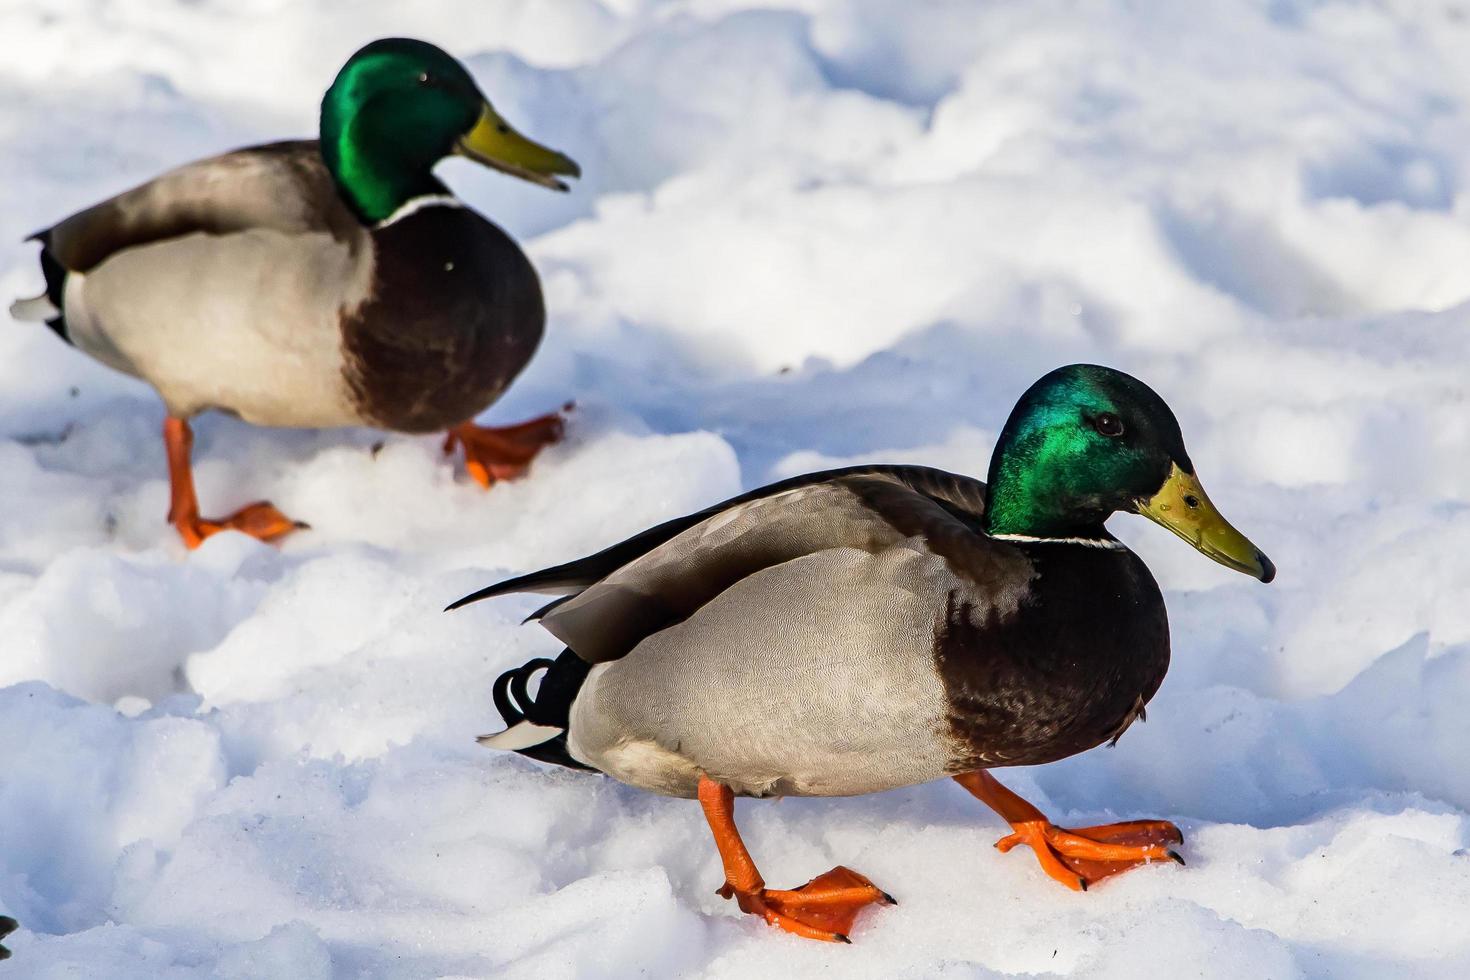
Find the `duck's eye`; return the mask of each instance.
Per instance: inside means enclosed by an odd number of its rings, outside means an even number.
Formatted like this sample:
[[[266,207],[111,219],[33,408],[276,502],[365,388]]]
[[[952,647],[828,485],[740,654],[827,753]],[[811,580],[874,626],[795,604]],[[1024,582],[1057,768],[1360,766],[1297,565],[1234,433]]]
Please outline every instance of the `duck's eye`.
[[[1101,434],[1108,437],[1116,437],[1122,435],[1124,428],[1121,420],[1116,414],[1104,412],[1093,418],[1093,427]]]
[[[430,75],[426,72],[421,72],[418,76],[417,80],[419,84],[426,85],[430,83]]]

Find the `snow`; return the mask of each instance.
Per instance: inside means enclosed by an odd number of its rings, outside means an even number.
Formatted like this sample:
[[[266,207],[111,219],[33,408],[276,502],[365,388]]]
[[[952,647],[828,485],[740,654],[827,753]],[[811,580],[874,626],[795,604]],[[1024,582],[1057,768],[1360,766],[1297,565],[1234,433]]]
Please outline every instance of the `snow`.
[[[174,164],[234,145],[314,131],[318,94],[357,45],[388,32],[425,36],[463,57],[510,121],[580,161],[588,177],[562,197],[453,161],[442,172],[466,199],[520,236],[543,274],[552,322],[537,361],[487,418],[510,421],[577,399],[569,436],[522,481],[483,493],[440,458],[437,440],[359,431],[272,431],[213,416],[198,422],[197,481],[207,511],[268,497],[315,528],[274,549],[228,534],[187,555],[167,525],[160,403],[147,389],[88,361],[33,324],[0,327],[0,910],[21,920],[6,977],[459,977],[706,976],[1462,977],[1470,974],[1470,505],[1470,22],[1457,4],[1432,0],[1236,0],[1217,4],[838,0],[616,0],[295,4],[277,0],[56,0],[0,5],[0,296],[34,294],[41,281],[24,234]],[[1087,359],[1142,376],[1174,406],[1210,496],[1281,568],[1270,588],[1217,567],[1141,520],[1113,521],[1165,585],[1174,634],[1174,667],[1148,714],[1116,747],[1001,777],[1062,823],[1156,815],[1181,823],[1189,866],[1142,869],[1078,896],[1045,878],[1025,851],[995,852],[1003,825],[954,785],[935,784],[858,799],[740,803],[739,820],[768,881],[793,886],[840,862],[864,871],[902,903],[861,917],[850,948],[807,943],[766,928],[714,895],[721,870],[696,806],[477,748],[472,737],[499,728],[488,690],[499,670],[557,650],[549,635],[519,624],[534,596],[441,613],[444,604],[497,578],[586,553],[658,521],[787,474],[857,460],[915,461],[983,476],[995,433],[1017,395],[1046,369]]]

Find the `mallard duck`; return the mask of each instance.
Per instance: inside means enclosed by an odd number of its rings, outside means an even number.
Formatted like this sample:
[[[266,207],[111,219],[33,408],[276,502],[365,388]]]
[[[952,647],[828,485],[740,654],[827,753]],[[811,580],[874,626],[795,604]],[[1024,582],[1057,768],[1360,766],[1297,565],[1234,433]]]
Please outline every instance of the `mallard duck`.
[[[503,582],[461,599],[449,608],[507,593],[538,592],[561,595],[531,616],[567,647],[555,660],[537,659],[499,676],[492,693],[508,728],[481,743],[561,765],[597,771],[647,791],[700,800],[725,869],[723,895],[775,925],[809,938],[843,942],[860,908],[893,900],[863,875],[841,866],[794,890],[769,890],[734,826],[733,797],[849,796],[951,777],[1011,825],[998,847],[1030,846],[1048,875],[1076,890],[1143,863],[1179,859],[1182,834],[1167,821],[1147,820],[1076,829],[1062,829],[988,773],[994,767],[1050,763],[1120,737],[1143,713],[1169,666],[1169,636],[1163,596],[1143,561],[1103,526],[1117,510],[1144,515],[1176,533],[1210,558],[1268,583],[1276,572],[1266,556],[1222,518],[1203,490],[1170,407],[1141,381],[1103,366],[1073,365],[1049,373],[1023,394],[998,437],[986,482],[920,466],[855,466],[791,478],[653,528],[589,557]],[[545,670],[533,699],[528,682]]]
[[[269,540],[301,526],[264,501],[219,520],[201,518],[190,471],[191,417],[212,408],[263,426],[307,427],[368,426],[413,433],[448,430],[446,450],[463,445],[470,474],[482,485],[517,474],[562,430],[560,412],[498,430],[468,422],[497,398],[529,361],[543,333],[545,313],[538,277],[525,255],[506,233],[461,203],[431,171],[441,159],[456,154],[548,188],[566,190],[558,176],[579,176],[575,162],[520,135],[502,119],[461,64],[439,48],[418,40],[395,38],[372,42],[350,57],[321,101],[320,138],[254,146],[189,164],[78,213],[37,234],[46,292],[10,308],[16,318],[45,321],[62,338],[102,362],[152,384],[168,408],[164,431],[171,482],[170,519],[190,548],[226,527]]]

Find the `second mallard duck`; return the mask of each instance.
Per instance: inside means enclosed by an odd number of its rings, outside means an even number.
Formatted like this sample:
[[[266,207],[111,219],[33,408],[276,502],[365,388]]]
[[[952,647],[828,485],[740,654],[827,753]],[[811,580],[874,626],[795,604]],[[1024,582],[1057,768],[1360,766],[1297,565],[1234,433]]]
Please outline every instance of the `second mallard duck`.
[[[1165,526],[1214,560],[1269,583],[1275,574],[1270,560],[1222,518],[1203,491],[1170,408],[1146,385],[1116,370],[1079,364],[1049,373],[1023,394],[997,440],[987,482],[916,466],[862,466],[798,476],[654,528],[590,557],[501,583],[453,604],[516,592],[566,594],[532,616],[568,647],[556,660],[536,659],[497,680],[494,701],[510,727],[482,743],[571,767],[596,770],[652,792],[700,799],[725,867],[723,894],[772,923],[809,938],[844,941],[860,908],[893,900],[858,873],[839,867],[795,890],[768,890],[734,825],[733,796],[854,796],[951,776],[1012,825],[1000,848],[1029,845],[1048,874],[1073,889],[1149,861],[1178,859],[1179,830],[1165,821],[1140,821],[1071,830],[1060,828],[989,774],[991,767],[1048,763],[1118,738],[1143,713],[1169,666],[1169,631],[1161,592],[1143,562],[1104,528],[1114,511],[1139,513]],[[546,670],[534,699],[528,681]]]
[[[442,158],[457,154],[549,188],[567,189],[556,177],[580,174],[573,160],[521,137],[499,116],[461,64],[434,45],[410,39],[384,39],[363,47],[343,67],[321,103],[320,141],[293,141],[247,148],[184,166],[39,232],[46,293],[11,306],[17,318],[44,320],[63,338],[94,357],[157,388],[169,411],[164,430],[172,489],[170,519],[190,547],[226,527],[271,540],[300,526],[263,501],[217,521],[200,517],[190,469],[191,416],[209,409],[224,410],[258,425],[302,427],[369,426],[415,433],[449,429],[447,448],[463,444],[470,474],[483,485],[517,473],[562,430],[559,413],[497,430],[468,421],[495,401],[528,362],[541,339],[546,315],[537,274],[512,238],[456,199],[431,171]]]

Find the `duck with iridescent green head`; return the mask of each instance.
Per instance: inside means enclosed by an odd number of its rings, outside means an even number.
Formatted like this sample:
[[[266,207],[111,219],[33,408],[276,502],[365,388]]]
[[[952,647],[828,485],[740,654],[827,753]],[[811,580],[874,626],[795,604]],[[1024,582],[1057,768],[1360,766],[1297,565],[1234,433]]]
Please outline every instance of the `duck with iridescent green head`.
[[[495,401],[530,360],[543,334],[545,313],[538,275],[509,235],[459,201],[432,172],[437,162],[454,154],[557,191],[580,172],[575,162],[520,135],[502,119],[461,64],[431,43],[399,38],[375,41],[352,55],[322,99],[319,138],[254,146],[180,167],[38,232],[46,291],[11,307],[16,318],[44,320],[58,335],[94,358],[153,385],[168,408],[164,431],[171,481],[170,519],[190,548],[227,527],[270,540],[301,526],[262,501],[218,521],[200,517],[190,472],[191,417],[214,408],[259,425],[297,427],[368,426],[413,433],[449,430],[447,448],[463,445],[470,474],[483,485],[520,473],[540,448],[560,436],[563,418],[557,412],[509,428],[483,428],[469,421]]]
[[[1158,690],[1170,660],[1169,633],[1163,596],[1143,561],[1104,527],[1114,512],[1138,513],[1160,523],[1214,560],[1268,583],[1276,573],[1268,558],[1222,518],[1202,489],[1172,411],[1147,385],[1114,369],[1077,364],[1050,372],[1023,394],[998,438],[986,482],[918,466],[865,465],[798,476],[661,525],[587,558],[494,585],[454,604],[522,591],[562,595],[531,616],[567,647],[558,658],[534,660],[499,677],[494,700],[509,728],[481,742],[547,762],[596,771],[649,791],[700,800],[726,871],[721,893],[773,924],[810,938],[844,942],[859,909],[893,900],[859,873],[839,867],[795,890],[768,890],[733,823],[733,797],[856,796],[950,776],[1011,824],[999,847],[1030,846],[1047,874],[1075,890],[1143,863],[1177,860],[1181,833],[1166,821],[1137,821],[1071,830],[1058,827],[989,774],[991,768],[1052,762],[1119,738]],[[545,670],[533,698],[529,682]]]

